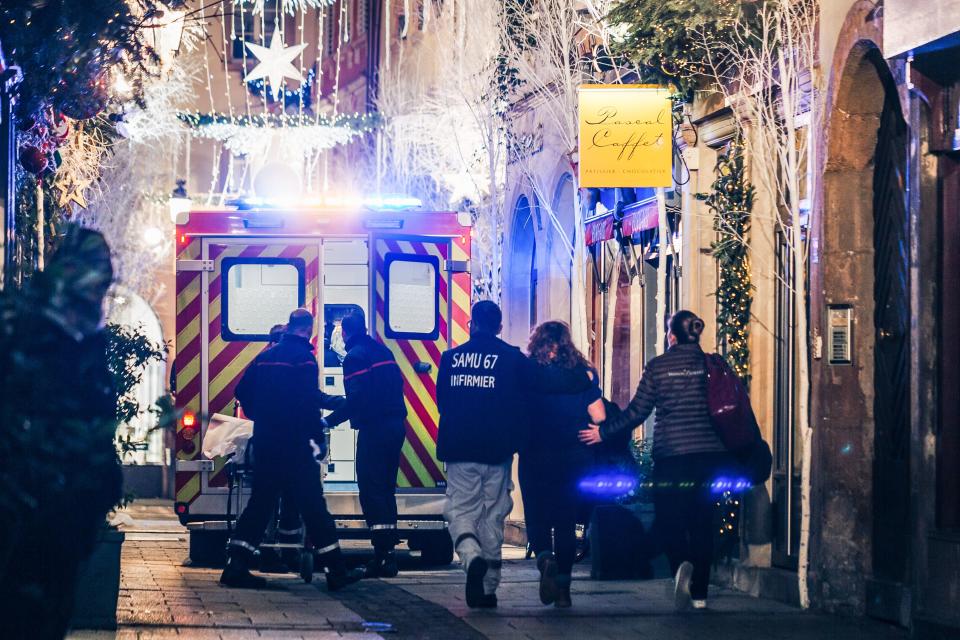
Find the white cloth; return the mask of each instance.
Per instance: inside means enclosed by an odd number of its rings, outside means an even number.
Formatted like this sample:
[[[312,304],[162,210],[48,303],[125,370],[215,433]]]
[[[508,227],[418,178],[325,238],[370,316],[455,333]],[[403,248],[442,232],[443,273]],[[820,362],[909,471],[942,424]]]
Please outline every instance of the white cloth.
[[[202,441],[202,452],[207,459],[234,454],[236,459],[243,458],[247,444],[253,433],[253,421],[215,413],[210,416],[208,425]]]
[[[488,570],[484,580],[485,594],[495,593],[501,577],[502,549],[504,537],[504,522],[514,506],[511,494],[513,487],[511,472],[512,462],[499,465],[490,465],[475,463],[448,463],[445,514],[451,536],[464,569],[468,568],[471,561],[478,556],[483,557],[488,563]]]

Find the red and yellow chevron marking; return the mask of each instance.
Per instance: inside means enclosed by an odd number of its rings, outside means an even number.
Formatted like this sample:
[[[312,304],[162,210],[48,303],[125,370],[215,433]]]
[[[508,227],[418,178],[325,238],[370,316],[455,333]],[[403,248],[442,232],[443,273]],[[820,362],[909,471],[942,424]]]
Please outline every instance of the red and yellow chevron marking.
[[[228,341],[221,336],[221,313],[222,259],[231,257],[300,258],[305,262],[305,297],[304,306],[317,317],[319,258],[317,246],[304,244],[209,244],[209,258],[214,260],[214,271],[210,274],[209,287],[208,333],[209,337],[207,412],[232,415],[234,408],[234,390],[246,368],[266,345],[262,342]],[[227,486],[227,477],[222,471],[226,459],[218,458],[209,479],[209,486]]]
[[[459,346],[469,339],[469,320],[473,287],[471,272],[459,272],[452,274],[453,303],[451,316],[452,320],[452,334],[451,347]],[[452,255],[451,260],[470,264],[470,235],[464,235],[458,238],[451,239]]]
[[[175,362],[176,374],[176,405],[180,412],[189,411],[199,417],[201,413],[200,376],[201,358],[201,272],[177,272],[176,277],[176,350]],[[199,472],[187,471],[177,471],[175,481],[177,502],[190,502],[198,496],[201,488],[201,477]],[[198,429],[192,440],[186,441],[181,437],[182,424],[177,421],[176,456],[178,460],[191,460],[200,457],[201,434]],[[201,240],[189,239],[178,244],[177,260],[195,260],[201,258]]]
[[[403,446],[398,481],[399,487],[434,487],[445,481],[441,466],[436,457],[436,444],[439,418],[436,401],[436,383],[441,353],[446,350],[452,334],[455,344],[466,339],[469,302],[469,290],[463,288],[463,282],[453,281],[452,297],[446,272],[441,272],[439,298],[439,336],[435,341],[391,339],[385,338],[385,296],[384,265],[386,253],[399,253],[437,256],[442,267],[448,256],[449,240],[430,241],[395,239],[377,239],[376,243],[376,334],[394,354],[405,380],[404,391],[407,408],[406,430],[407,438]],[[417,373],[413,368],[418,361],[433,364],[428,374]],[[453,322],[452,332],[448,324],[448,309]]]
[[[316,314],[319,265],[316,245],[258,244],[229,245],[225,244],[211,244],[207,256],[214,261],[215,269],[209,276],[208,341],[208,368],[207,407],[201,407],[201,357],[202,349],[201,312],[203,303],[200,272],[177,273],[177,330],[176,351],[177,405],[179,410],[189,410],[196,415],[233,412],[233,391],[245,368],[265,346],[262,342],[224,341],[221,335],[221,264],[224,257],[269,257],[302,258],[306,265],[305,305]],[[176,472],[176,501],[190,503],[201,493],[201,472]],[[198,430],[190,444],[177,437],[177,458],[181,460],[198,459],[201,455],[202,432]],[[201,240],[191,239],[179,250],[178,259],[201,259]],[[225,460],[218,459],[209,480],[211,486],[224,486],[227,480],[221,472]]]

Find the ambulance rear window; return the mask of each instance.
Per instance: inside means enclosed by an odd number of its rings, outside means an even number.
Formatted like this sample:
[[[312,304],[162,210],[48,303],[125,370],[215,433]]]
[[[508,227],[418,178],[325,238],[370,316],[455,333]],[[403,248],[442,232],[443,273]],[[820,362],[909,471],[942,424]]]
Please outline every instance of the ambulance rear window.
[[[228,258],[223,260],[222,266],[221,337],[228,341],[268,341],[271,326],[286,323],[291,312],[303,305],[305,297],[304,260],[297,258]]]
[[[385,256],[386,306],[386,337],[391,338],[436,340],[439,336],[439,260],[436,256],[389,253]]]

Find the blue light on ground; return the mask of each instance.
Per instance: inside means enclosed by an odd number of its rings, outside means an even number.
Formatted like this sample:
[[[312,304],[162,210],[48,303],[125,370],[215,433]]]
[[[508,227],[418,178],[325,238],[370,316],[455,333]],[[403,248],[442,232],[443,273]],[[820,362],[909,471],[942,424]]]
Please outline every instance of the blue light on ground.
[[[637,479],[629,475],[623,474],[601,474],[603,475],[590,476],[583,479],[579,482],[578,486],[581,492],[594,495],[609,497],[620,497],[629,494],[637,486]]]

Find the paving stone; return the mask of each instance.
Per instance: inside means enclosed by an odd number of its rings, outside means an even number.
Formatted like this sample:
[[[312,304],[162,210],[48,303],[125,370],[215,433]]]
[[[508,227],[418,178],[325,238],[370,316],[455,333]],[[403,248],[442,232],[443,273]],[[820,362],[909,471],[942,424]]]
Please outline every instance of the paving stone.
[[[904,630],[862,619],[840,618],[802,612],[783,604],[711,587],[709,611],[674,614],[667,581],[590,581],[586,565],[576,566],[572,589],[573,607],[565,611],[539,603],[537,573],[533,560],[525,560],[522,548],[505,547],[503,581],[499,590],[500,607],[495,610],[469,610],[464,601],[464,573],[458,566],[422,571],[405,571],[394,579],[364,581],[339,593],[328,594],[323,583],[308,585],[291,575],[269,575],[270,590],[248,591],[220,587],[218,570],[188,566],[186,535],[176,535],[178,526],[169,507],[150,506],[148,525],[163,535],[135,529],[122,547],[121,593],[118,603],[119,629],[115,632],[75,631],[69,640],[143,640],[177,638],[204,640],[235,640],[271,638],[297,640],[373,640],[381,638],[428,640],[518,639],[599,640],[622,638],[645,640],[729,640],[747,638],[770,640],[907,640]],[[378,633],[363,623],[387,623],[393,630]]]

